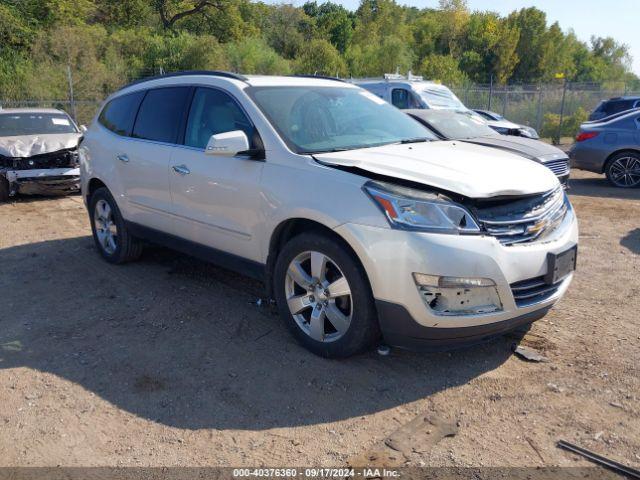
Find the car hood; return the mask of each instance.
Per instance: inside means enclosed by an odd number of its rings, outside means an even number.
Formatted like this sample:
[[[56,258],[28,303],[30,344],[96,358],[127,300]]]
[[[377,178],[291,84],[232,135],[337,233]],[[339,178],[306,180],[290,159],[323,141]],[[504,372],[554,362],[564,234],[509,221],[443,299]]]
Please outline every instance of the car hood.
[[[356,168],[376,174],[412,181],[472,198],[486,198],[509,195],[527,195],[546,192],[555,188],[558,184],[558,180],[550,170],[523,157],[499,150],[457,141],[436,141],[424,143],[399,144],[340,152],[313,155],[321,163],[338,166]]]
[[[466,139],[465,142],[498,148],[542,162],[562,159],[567,158],[566,154],[558,148],[538,140],[523,137],[499,135],[493,135]]]
[[[521,128],[521,125],[515,123],[505,119],[503,120],[486,120],[487,124],[491,126],[492,127],[498,128],[513,129],[517,129]]]
[[[28,157],[72,148],[76,147],[82,134],[78,133],[70,133],[66,134],[50,134],[19,136],[10,136],[0,137],[0,155],[7,157]]]

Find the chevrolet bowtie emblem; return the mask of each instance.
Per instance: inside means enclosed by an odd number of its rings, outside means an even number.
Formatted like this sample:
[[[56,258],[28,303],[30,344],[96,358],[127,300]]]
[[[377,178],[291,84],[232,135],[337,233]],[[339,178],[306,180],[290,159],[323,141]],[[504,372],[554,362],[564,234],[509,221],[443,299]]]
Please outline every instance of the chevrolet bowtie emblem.
[[[529,234],[535,234],[539,233],[543,230],[544,230],[548,223],[546,220],[541,220],[528,227],[527,228],[526,232]]]

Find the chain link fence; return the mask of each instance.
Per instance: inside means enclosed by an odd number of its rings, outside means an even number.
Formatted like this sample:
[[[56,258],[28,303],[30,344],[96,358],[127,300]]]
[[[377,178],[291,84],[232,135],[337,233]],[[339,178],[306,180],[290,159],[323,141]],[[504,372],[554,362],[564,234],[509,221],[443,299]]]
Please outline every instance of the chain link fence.
[[[501,86],[494,85],[474,84],[452,88],[465,105],[473,109],[480,109],[493,111],[516,123],[530,126],[536,129],[542,137],[557,143],[570,142],[572,137],[576,134],[579,126],[596,107],[601,100],[624,95],[640,95],[640,91],[629,91],[623,83],[602,85],[590,83],[559,82],[548,84],[528,84]],[[80,124],[89,124],[103,100],[86,100],[74,98],[70,87],[68,99],[52,100],[0,100],[0,106],[7,108],[25,107],[56,108],[66,111]],[[160,70],[146,73],[140,77],[165,73]]]
[[[549,84],[496,86],[492,85],[470,85],[453,89],[466,106],[473,109],[480,109],[493,111],[516,123],[527,125],[536,129],[542,137],[550,139],[557,143],[576,134],[580,125],[602,100],[625,95],[640,95],[640,91],[629,91],[624,83],[604,85],[589,83],[580,83],[565,82]]]

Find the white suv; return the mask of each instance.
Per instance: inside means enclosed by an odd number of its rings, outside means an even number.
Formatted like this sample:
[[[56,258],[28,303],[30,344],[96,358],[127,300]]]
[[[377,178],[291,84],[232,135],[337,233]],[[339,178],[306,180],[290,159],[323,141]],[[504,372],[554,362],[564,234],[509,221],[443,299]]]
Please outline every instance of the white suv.
[[[98,251],[109,262],[122,263],[139,257],[143,240],[163,244],[263,279],[287,326],[301,343],[316,354],[339,358],[364,350],[382,338],[390,345],[412,348],[444,348],[478,342],[541,318],[567,290],[575,267],[578,233],[574,212],[556,177],[545,167],[515,155],[466,143],[439,141],[420,124],[376,96],[352,84],[324,78],[243,76],[222,72],[184,72],[134,83],[111,95],[90,127],[81,146],[81,182]]]

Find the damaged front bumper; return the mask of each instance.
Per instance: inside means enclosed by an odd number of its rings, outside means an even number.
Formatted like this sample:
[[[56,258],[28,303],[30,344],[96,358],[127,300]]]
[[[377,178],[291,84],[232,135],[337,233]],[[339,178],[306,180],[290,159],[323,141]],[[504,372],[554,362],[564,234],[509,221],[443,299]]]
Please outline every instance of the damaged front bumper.
[[[14,195],[18,193],[25,194],[62,195],[79,191],[80,185],[80,172],[78,167],[66,167],[62,168],[31,169],[21,170],[0,170],[0,175],[3,175],[9,182],[10,195]]]

